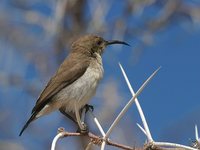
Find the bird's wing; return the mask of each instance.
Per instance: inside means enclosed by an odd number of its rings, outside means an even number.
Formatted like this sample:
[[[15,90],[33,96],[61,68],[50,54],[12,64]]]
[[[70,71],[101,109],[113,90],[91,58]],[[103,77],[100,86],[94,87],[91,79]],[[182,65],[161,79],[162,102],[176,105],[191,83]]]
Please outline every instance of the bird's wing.
[[[65,60],[56,73],[50,80],[45,88],[40,95],[37,101],[35,106],[32,111],[32,113],[36,113],[40,111],[45,105],[51,101],[51,98],[55,95],[61,90],[65,87],[71,84],[84,74],[89,65],[89,61],[87,60],[83,61],[82,59],[81,64],[79,60],[77,63],[77,59],[70,58],[70,60],[68,59]]]

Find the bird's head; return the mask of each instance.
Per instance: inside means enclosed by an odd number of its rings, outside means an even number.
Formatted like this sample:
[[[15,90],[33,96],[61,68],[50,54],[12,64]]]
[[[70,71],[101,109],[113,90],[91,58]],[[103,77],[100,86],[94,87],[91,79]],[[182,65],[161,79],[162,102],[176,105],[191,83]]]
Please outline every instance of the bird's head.
[[[81,51],[81,52],[90,54],[94,55],[92,54],[98,54],[102,55],[102,52],[103,54],[105,48],[109,45],[116,44],[121,44],[130,46],[129,45],[129,44],[123,41],[113,40],[109,41],[105,40],[101,37],[94,35],[86,35],[81,37],[72,44],[72,50],[75,52]]]

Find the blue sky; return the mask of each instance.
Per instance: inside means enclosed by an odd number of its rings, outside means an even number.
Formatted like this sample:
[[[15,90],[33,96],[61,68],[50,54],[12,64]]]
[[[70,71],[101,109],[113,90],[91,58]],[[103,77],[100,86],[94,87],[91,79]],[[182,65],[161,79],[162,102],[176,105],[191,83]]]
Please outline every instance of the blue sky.
[[[135,49],[139,43],[139,37],[129,38],[125,36],[126,41],[132,45],[131,47],[123,46],[120,50],[116,46],[107,48],[104,54],[103,59],[105,70],[105,76],[101,83],[96,96],[91,103],[98,107],[102,106],[98,96],[103,91],[104,85],[111,80],[115,81],[117,86],[117,90],[123,99],[116,112],[119,112],[120,110],[131,97],[130,93],[117,63],[121,62],[135,91],[139,88],[146,79],[160,66],[163,66],[155,77],[144,90],[138,98],[144,111],[153,136],[157,140],[162,140],[187,144],[189,143],[189,138],[194,139],[194,127],[195,123],[200,126],[199,116],[200,112],[200,51],[200,31],[198,27],[187,24],[180,24],[171,25],[155,34],[153,43],[143,49],[140,55],[133,56],[137,54]],[[23,124],[29,115],[37,97],[28,94],[27,90],[23,89],[28,82],[42,89],[48,79],[41,79],[39,72],[33,61],[28,61],[26,57],[22,53],[18,53],[17,48],[5,40],[5,38],[0,38],[0,68],[1,76],[11,76],[15,74],[23,77],[25,82],[18,84],[18,78],[8,82],[1,77],[0,90],[1,97],[0,100],[0,108],[1,112],[0,119],[1,126],[0,131],[0,141],[14,141],[20,144],[27,149],[34,149],[36,148],[43,149],[50,144],[51,140],[55,134],[56,129],[61,126],[65,126],[66,122],[61,118],[59,113],[53,113],[52,116],[46,117],[35,122],[25,133],[25,137],[19,138],[18,134]],[[133,131],[137,136],[140,143],[144,142],[145,138],[135,124],[137,122],[141,123],[135,105],[130,108],[125,118],[131,120],[130,126],[133,126]],[[48,14],[50,10],[41,4],[33,8]],[[111,11],[109,15],[112,16],[122,8],[115,3],[116,9]],[[33,34],[41,34],[37,27],[29,28]],[[132,22],[126,23],[132,25],[136,19],[136,26],[140,22],[139,18],[133,18]],[[39,132],[44,132],[41,138],[37,138]],[[20,22],[20,16],[15,15],[15,19]],[[97,108],[97,116],[100,116],[101,112],[98,112],[101,108]],[[107,128],[111,122],[107,122],[103,125]],[[30,130],[37,131],[36,133],[31,134]],[[55,65],[55,59],[50,62]],[[14,82],[17,86],[9,85]],[[105,37],[112,37],[106,33]],[[41,52],[46,50],[42,46]],[[155,8],[153,9],[148,11],[153,12]],[[41,92],[37,89],[38,94]],[[54,58],[51,55],[50,59]],[[54,123],[53,117],[56,121]]]
[[[186,31],[180,27],[173,27],[168,30],[159,34],[156,38],[155,43],[151,46],[145,49],[142,55],[139,60],[136,64],[132,65],[128,63],[131,60],[127,59],[130,54],[127,47],[118,55],[120,55],[114,66],[116,70],[120,68],[118,68],[117,61],[121,61],[121,62],[126,70],[133,87],[137,90],[142,83],[154,70],[160,66],[162,67],[156,76],[151,82],[141,95],[139,99],[149,122],[152,131],[155,137],[160,138],[166,139],[162,135],[165,129],[175,126],[180,121],[181,123],[184,119],[186,124],[188,124],[188,131],[193,131],[188,134],[186,130],[185,140],[189,140],[186,138],[194,136],[194,123],[200,123],[198,118],[200,103],[199,104],[200,95],[199,91],[200,87],[199,82],[200,84],[200,67],[199,69],[200,62],[199,55],[200,57],[199,46],[200,48],[199,39],[200,32],[196,30],[190,32]],[[123,82],[123,78],[118,70],[117,78]],[[127,86],[123,83],[123,91],[130,95],[127,88],[124,86]],[[187,120],[192,120],[192,122],[187,122]]]

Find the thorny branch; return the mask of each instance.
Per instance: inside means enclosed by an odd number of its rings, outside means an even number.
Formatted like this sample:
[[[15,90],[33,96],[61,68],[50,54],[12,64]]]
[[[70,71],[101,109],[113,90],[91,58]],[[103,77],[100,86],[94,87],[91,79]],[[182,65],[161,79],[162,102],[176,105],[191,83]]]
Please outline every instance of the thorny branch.
[[[52,147],[55,148],[55,145],[53,144],[56,144],[57,140],[60,138],[72,136],[87,136],[94,145],[98,145],[98,146],[102,144],[103,138],[100,137],[90,132],[86,134],[83,134],[75,132],[68,132],[63,129],[65,128],[59,128],[58,130],[58,134],[60,134],[60,136],[58,139],[57,137],[55,142],[52,142]],[[109,140],[107,140],[106,143],[108,145],[119,148],[126,150],[140,150],[138,149],[133,147],[127,146],[123,144],[120,144],[116,142]],[[50,149],[53,150],[55,149]]]
[[[135,94],[134,92],[127,76],[121,64],[119,62],[119,65],[124,77],[131,92],[133,97],[132,98],[126,105],[119,114],[114,121],[106,133],[104,132],[102,127],[96,117],[91,113],[95,122],[103,137],[102,138],[90,132],[86,134],[77,133],[69,132],[64,131],[64,128],[60,128],[58,129],[59,133],[55,136],[54,141],[53,139],[51,150],[55,150],[57,140],[62,137],[73,136],[88,136],[90,139],[90,143],[87,145],[86,150],[88,150],[91,146],[93,144],[101,146],[101,150],[105,150],[105,145],[108,145],[116,147],[127,150],[131,150],[136,149],[129,146],[128,146],[111,141],[108,139],[109,135],[116,124],[117,124],[121,117],[123,117],[125,113],[128,108],[139,94],[144,88],[151,79],[153,78],[160,68],[157,69],[144,83]],[[147,142],[144,148],[146,150],[167,150],[171,147],[173,147],[172,149],[192,150],[197,150],[198,148],[194,145],[191,147],[175,143],[163,142],[155,142],[151,136],[146,120],[141,107],[138,100],[136,106],[141,108],[139,109],[138,109],[140,116],[143,121],[143,125],[145,126],[144,130],[139,124],[137,124],[139,127],[147,137]],[[196,142],[199,138],[198,135],[198,130],[196,125],[195,127]],[[85,111],[83,112],[82,113],[82,117],[83,116],[81,120],[84,122],[85,115]]]

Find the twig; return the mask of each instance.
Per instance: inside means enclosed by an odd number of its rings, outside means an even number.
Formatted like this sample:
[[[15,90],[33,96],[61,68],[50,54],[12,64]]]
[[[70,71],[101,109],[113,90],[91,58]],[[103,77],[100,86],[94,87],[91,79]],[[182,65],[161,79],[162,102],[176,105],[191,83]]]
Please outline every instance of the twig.
[[[164,142],[154,142],[153,145],[160,146],[165,146],[172,147],[181,148],[189,150],[197,150],[197,149],[183,145],[174,143]]]
[[[90,132],[87,134],[76,133],[72,132],[68,132],[64,131],[64,128],[63,131],[57,134],[54,139],[52,143],[51,150],[55,150],[56,142],[57,144],[58,139],[62,137],[75,136],[86,136],[90,138],[92,143],[96,145],[100,145],[98,144],[102,143],[102,141],[103,139],[96,135]],[[115,147],[120,148],[126,150],[135,150],[137,149],[121,144],[108,140],[104,142],[106,143],[105,144]]]
[[[61,132],[57,134],[54,138],[51,146],[51,150],[55,150],[56,144],[59,138],[61,138],[65,135],[63,134],[65,133]]]

